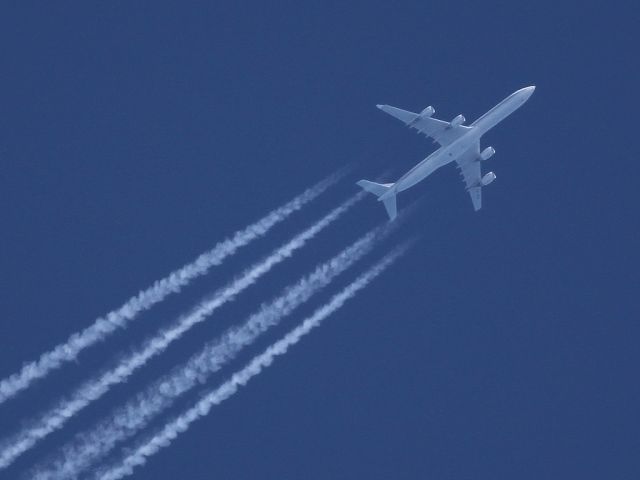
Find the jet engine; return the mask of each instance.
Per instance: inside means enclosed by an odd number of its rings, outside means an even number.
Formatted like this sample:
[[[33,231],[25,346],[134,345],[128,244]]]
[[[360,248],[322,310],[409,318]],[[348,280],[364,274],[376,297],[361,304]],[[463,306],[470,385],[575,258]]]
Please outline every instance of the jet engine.
[[[420,112],[420,117],[424,118],[426,117],[430,117],[435,113],[435,109],[431,106],[429,106],[422,110],[421,114]]]
[[[493,182],[496,178],[496,176],[494,172],[489,172],[483,176],[480,182],[481,186],[486,186]]]
[[[483,161],[487,160],[492,157],[495,153],[495,149],[490,146],[486,148],[481,152],[480,156]]]
[[[466,120],[464,116],[460,114],[460,115],[457,116],[450,122],[449,127],[452,128],[457,127],[463,124]]]

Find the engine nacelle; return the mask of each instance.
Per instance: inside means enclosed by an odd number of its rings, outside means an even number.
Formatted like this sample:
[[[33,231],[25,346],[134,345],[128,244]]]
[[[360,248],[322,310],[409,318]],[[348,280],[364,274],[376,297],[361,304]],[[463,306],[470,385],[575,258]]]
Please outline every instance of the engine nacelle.
[[[495,149],[490,146],[486,148],[480,153],[481,160],[485,161],[492,157],[495,153]]]
[[[486,186],[493,182],[496,178],[496,176],[494,172],[489,172],[483,176],[480,182],[481,186]]]
[[[464,116],[461,114],[457,116],[450,122],[449,127],[452,128],[462,125],[466,120]]]
[[[426,117],[430,117],[435,113],[435,109],[431,106],[429,106],[422,110],[421,114],[420,112],[420,117],[424,118]]]

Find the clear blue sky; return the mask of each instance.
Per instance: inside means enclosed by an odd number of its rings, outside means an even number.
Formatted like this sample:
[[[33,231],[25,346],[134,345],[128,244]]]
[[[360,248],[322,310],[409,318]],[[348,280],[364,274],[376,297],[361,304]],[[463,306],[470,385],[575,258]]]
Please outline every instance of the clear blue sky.
[[[0,378],[7,375],[154,281],[339,167],[355,161],[357,172],[317,203],[181,295],[149,312],[130,330],[93,349],[0,409],[0,431],[6,433],[155,330],[238,270],[290,236],[355,190],[352,181],[391,169],[390,181],[428,154],[434,146],[375,109],[377,102],[417,110],[434,104],[439,118],[449,119],[462,112],[470,122],[514,90],[534,83],[538,89],[527,104],[482,140],[498,152],[488,163],[499,179],[484,191],[484,209],[476,215],[454,168],[444,169],[399,198],[400,209],[419,198],[422,206],[401,235],[422,235],[411,254],[243,390],[135,473],[138,479],[452,479],[636,478],[640,475],[638,357],[638,185],[637,123],[639,74],[637,13],[628,2],[157,2],[5,2],[0,8],[0,292]],[[381,206],[371,199],[210,322],[199,327],[155,361],[0,474],[12,480],[138,390],[290,282],[386,217]],[[299,314],[271,333],[209,384],[215,384],[302,318]],[[198,398],[194,393],[179,403],[176,412]]]

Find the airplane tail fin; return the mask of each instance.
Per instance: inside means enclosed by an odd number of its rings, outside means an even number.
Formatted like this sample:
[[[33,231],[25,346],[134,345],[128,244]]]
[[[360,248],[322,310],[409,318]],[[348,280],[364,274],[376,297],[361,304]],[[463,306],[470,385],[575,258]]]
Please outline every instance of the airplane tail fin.
[[[361,180],[356,183],[366,191],[371,193],[377,196],[379,201],[382,201],[384,205],[390,220],[395,219],[397,215],[396,196],[395,192],[388,192],[394,184],[393,183],[385,184],[381,184],[365,180]]]

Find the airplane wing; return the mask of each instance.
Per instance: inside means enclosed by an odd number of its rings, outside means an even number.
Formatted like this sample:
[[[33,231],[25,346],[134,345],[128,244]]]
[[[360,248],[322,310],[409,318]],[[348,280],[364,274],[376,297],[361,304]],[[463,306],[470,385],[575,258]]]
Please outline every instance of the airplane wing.
[[[482,189],[480,185],[481,177],[480,144],[477,140],[469,150],[459,157],[456,161],[459,170],[465,184],[466,188],[470,195],[474,210],[477,211],[481,208],[482,202],[481,193]]]
[[[459,125],[453,126],[448,122],[433,118],[428,115],[420,114],[404,110],[388,105],[377,105],[378,108],[388,114],[398,119],[410,127],[431,138],[442,146],[450,144],[472,128],[467,126]]]

